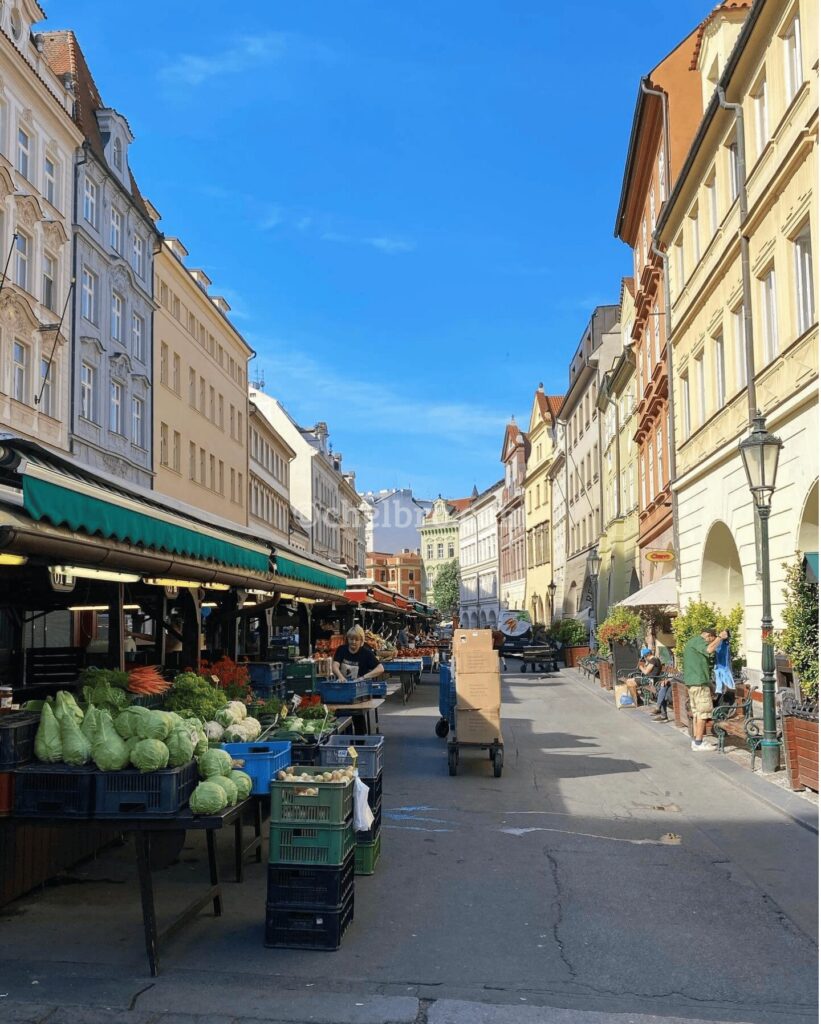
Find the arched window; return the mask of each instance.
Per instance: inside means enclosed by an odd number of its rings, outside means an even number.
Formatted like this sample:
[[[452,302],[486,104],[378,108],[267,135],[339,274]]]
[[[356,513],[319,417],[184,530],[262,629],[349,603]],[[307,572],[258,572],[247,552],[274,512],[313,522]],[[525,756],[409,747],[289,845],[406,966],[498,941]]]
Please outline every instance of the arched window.
[[[122,169],[122,143],[119,138],[115,138],[113,145],[113,159],[115,168],[121,171]]]

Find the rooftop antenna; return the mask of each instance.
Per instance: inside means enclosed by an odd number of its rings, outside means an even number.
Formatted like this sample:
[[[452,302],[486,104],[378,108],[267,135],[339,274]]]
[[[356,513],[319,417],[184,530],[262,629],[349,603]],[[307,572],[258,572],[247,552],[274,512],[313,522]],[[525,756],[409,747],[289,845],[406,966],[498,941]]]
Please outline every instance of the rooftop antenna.
[[[250,383],[255,390],[261,391],[265,391],[265,386],[264,367],[255,377]]]

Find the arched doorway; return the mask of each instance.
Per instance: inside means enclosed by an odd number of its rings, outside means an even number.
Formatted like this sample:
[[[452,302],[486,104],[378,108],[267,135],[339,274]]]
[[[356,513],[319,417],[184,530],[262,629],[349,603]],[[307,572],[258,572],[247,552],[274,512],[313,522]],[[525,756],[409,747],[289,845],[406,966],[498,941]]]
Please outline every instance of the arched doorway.
[[[495,628],[497,624],[497,619],[495,611],[491,610],[488,615],[488,624],[491,628]]]
[[[706,540],[702,562],[701,579],[701,600],[715,603],[723,611],[728,611],[737,605],[744,606],[744,589],[741,562],[733,535],[725,523],[718,521],[711,527]]]
[[[483,609],[480,614],[479,624],[481,628],[486,628],[487,624],[487,619],[486,614]]]
[[[479,622],[477,613],[474,610],[471,614],[471,623],[470,621],[471,628],[478,628]]]
[[[805,502],[799,527],[797,542],[797,549],[802,556],[808,552],[818,552],[818,544],[819,500],[819,483],[817,479],[811,489]]]
[[[567,591],[564,599],[563,608],[565,617],[572,617],[577,612],[577,583],[573,581]]]

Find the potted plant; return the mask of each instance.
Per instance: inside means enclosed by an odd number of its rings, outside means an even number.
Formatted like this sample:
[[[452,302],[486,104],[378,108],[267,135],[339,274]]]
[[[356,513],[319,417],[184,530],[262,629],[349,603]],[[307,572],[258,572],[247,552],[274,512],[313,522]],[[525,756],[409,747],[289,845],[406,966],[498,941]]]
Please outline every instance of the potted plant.
[[[563,619],[556,630],[557,635],[561,642],[564,650],[564,659],[566,667],[574,667],[585,657],[590,654],[588,631],[587,626],[581,621],[574,619]]]
[[[604,656],[605,652],[609,659],[610,679],[615,674],[634,669],[638,660],[638,646],[643,640],[646,630],[645,622],[638,613],[626,607],[617,605],[609,610],[608,615],[598,628],[597,635],[600,655]]]
[[[789,782],[792,789],[799,790],[805,787],[818,791],[818,682],[819,667],[818,622],[818,585],[808,581],[801,558],[790,564],[785,564],[786,586],[783,592],[786,603],[783,612],[785,627],[774,638],[774,642],[790,658],[800,692],[784,700],[782,705],[783,737]]]

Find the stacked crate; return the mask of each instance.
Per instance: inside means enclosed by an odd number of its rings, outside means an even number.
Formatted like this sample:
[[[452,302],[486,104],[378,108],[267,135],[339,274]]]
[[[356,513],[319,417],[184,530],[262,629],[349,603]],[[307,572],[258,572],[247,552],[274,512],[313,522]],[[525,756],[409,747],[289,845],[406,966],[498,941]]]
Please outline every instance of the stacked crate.
[[[355,763],[359,777],[368,787],[368,801],[374,816],[373,824],[369,830],[355,833],[356,843],[355,855],[357,875],[373,875],[381,853],[382,789],[384,736],[330,736],[328,743],[321,748],[321,763],[325,766],[338,767]],[[350,752],[350,747],[356,751],[356,758]]]
[[[354,883],[353,780],[344,783],[320,781],[327,768],[300,766],[292,769],[298,781],[273,780],[271,784],[271,815],[265,935],[265,945],[270,947],[332,950],[337,949],[354,915]]]

